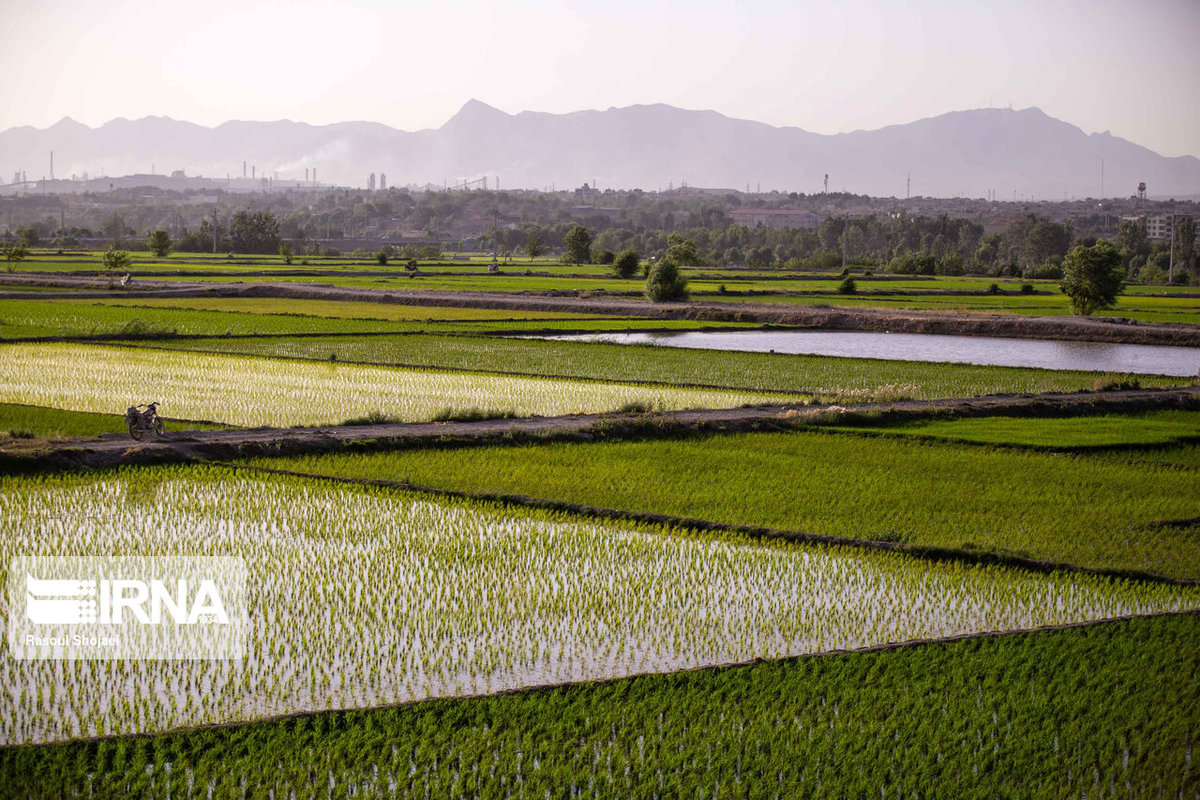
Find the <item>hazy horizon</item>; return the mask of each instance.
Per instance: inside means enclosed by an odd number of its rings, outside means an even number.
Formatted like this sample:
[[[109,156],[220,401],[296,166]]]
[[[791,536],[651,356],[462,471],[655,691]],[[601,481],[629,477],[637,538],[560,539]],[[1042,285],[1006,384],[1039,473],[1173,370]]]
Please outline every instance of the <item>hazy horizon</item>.
[[[1193,0],[1013,2],[996,7],[931,0],[896,7],[859,0],[795,4],[767,0],[739,4],[613,1],[601,8],[565,0],[499,6],[478,0],[456,0],[431,6],[333,0],[216,2],[200,10],[127,0],[98,5],[69,0],[51,7],[6,2],[10,32],[0,65],[9,77],[0,111],[0,130],[27,125],[44,129],[66,116],[95,128],[112,119],[163,116],[211,127],[230,120],[294,120],[315,125],[362,120],[410,131],[439,127],[471,97],[511,114],[527,110],[555,113],[659,103],[824,134],[875,129],[963,110],[1036,107],[1089,133],[1106,131],[1167,156],[1200,154],[1200,48],[1200,4]]]
[[[347,119],[326,123],[316,123],[303,119],[281,118],[231,118],[211,125],[163,114],[151,114],[138,117],[116,117],[91,125],[68,115],[43,126],[14,126],[0,129],[0,133],[15,127],[33,127],[37,130],[47,130],[64,121],[69,120],[96,130],[107,124],[123,120],[135,122],[144,119],[162,119],[197,125],[205,128],[214,129],[228,123],[264,123],[286,122],[318,127],[341,124],[379,124],[401,132],[419,132],[423,130],[437,130],[454,118],[464,107],[474,102],[482,104],[511,116],[517,116],[523,113],[565,115],[576,113],[589,113],[630,107],[667,106],[683,111],[709,113],[716,113],[733,120],[759,123],[778,128],[799,128],[799,126],[778,125],[760,120],[737,117],[723,112],[718,109],[680,108],[664,103],[647,103],[601,108],[581,108],[563,112],[550,112],[540,109],[524,109],[509,111],[498,107],[482,98],[473,97],[465,100],[441,123],[421,128],[410,126],[394,125],[374,119]],[[834,135],[878,130],[895,126],[900,126],[953,114],[992,110],[1006,110],[1018,112],[1035,110],[1046,114],[1045,110],[1035,106],[1025,108],[992,106],[973,108],[951,109],[925,117],[886,123],[876,128],[867,128],[822,135]],[[1178,155],[1200,158],[1200,142],[1195,153],[1182,153]],[[1067,118],[1059,121],[1079,127],[1086,133],[1102,133],[1085,130]],[[1127,140],[1134,144],[1149,147],[1141,142]],[[1172,157],[1163,152],[1157,154]],[[805,131],[812,133],[822,133],[817,131]]]

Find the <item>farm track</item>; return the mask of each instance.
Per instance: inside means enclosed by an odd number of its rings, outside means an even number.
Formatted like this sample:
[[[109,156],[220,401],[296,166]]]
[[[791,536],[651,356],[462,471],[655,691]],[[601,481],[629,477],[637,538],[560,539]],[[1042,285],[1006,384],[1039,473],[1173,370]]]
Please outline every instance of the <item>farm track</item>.
[[[980,416],[1015,414],[1037,416],[1200,407],[1200,386],[1172,389],[1050,393],[1035,395],[995,395],[964,399],[892,401],[841,405],[782,405],[653,413],[614,413],[499,419],[465,422],[390,423],[366,425],[169,432],[163,440],[137,443],[121,434],[59,440],[15,440],[0,446],[0,471],[9,473],[114,467],[118,466],[217,461],[265,455],[298,455],[347,449],[374,450],[495,443],[520,440],[624,438],[685,435],[706,432],[736,432],[783,429],[815,419],[832,408],[861,413],[872,412],[899,419],[941,414]]]
[[[801,307],[783,304],[736,304],[694,301],[676,304],[652,304],[644,301],[614,297],[579,296],[579,292],[516,293],[357,289],[315,284],[218,284],[195,282],[138,280],[132,289],[110,291],[108,279],[26,274],[6,276],[5,283],[93,290],[65,295],[72,298],[129,297],[240,297],[304,299],[549,312],[567,312],[656,319],[745,322],[814,329],[878,331],[1185,346],[1200,346],[1200,326],[1182,323],[1136,323],[1105,318],[1055,317],[1030,317],[1011,314],[958,314],[837,307]],[[0,294],[11,299],[63,299],[57,293],[37,292]]]

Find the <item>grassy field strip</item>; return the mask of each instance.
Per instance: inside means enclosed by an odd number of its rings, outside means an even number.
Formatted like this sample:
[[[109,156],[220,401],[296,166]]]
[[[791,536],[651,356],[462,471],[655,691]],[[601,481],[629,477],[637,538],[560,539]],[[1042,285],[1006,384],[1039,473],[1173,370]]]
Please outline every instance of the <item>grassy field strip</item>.
[[[1024,296],[954,296],[938,297],[926,295],[916,296],[810,296],[770,293],[757,295],[721,295],[721,302],[811,305],[842,307],[977,313],[1005,313],[1040,316],[1069,316],[1070,309],[1066,299],[1040,295]],[[1119,298],[1117,306],[1097,313],[1098,317],[1121,317],[1141,322],[1200,323],[1200,303],[1195,299],[1132,295]]]
[[[1048,450],[1070,450],[1077,451],[1124,448],[1141,449],[1200,442],[1200,411],[1171,409],[1134,414],[1085,416],[1064,418],[1038,418],[1007,416],[921,420],[896,424],[892,423],[836,425],[837,430],[894,436],[941,439],[957,442],[1008,446]]]
[[[204,468],[175,468],[109,474],[0,480],[0,516],[6,519],[0,561],[19,553],[109,552],[119,554],[242,555],[250,568],[250,653],[241,661],[1,662],[0,681],[11,708],[0,720],[0,743],[21,744],[251,719],[324,708],[360,708],[439,696],[488,693],[500,690],[942,637],[1200,608],[1200,588],[1133,582],[1077,573],[1040,575],[1013,569],[922,562],[894,554],[592,523],[534,511],[515,514],[476,503],[433,502],[393,491]],[[44,714],[46,697],[55,698],[62,713]]]
[[[140,307],[198,311],[213,311],[329,318],[397,321],[488,320],[511,321],[515,320],[550,321],[573,319],[606,319],[604,315],[557,312],[524,312],[516,310],[410,305],[399,304],[309,299],[237,297],[183,298],[131,298],[123,298],[65,302],[127,307]]]
[[[730,323],[684,320],[631,319],[537,312],[311,300],[240,298],[160,298],[162,305],[126,304],[134,301],[122,297],[114,302],[68,299],[36,300],[0,299],[0,339],[24,339],[42,337],[80,337],[163,336],[325,335],[471,331],[557,331],[625,329],[697,329],[707,327],[755,327],[757,323]],[[306,315],[284,311],[293,306],[305,313],[327,311],[336,315]],[[228,306],[229,311],[208,307],[213,304]],[[362,318],[339,316],[347,313],[362,314]],[[396,319],[370,318],[392,314]],[[220,301],[249,301],[245,303],[216,303]],[[180,304],[193,304],[197,308],[182,308]],[[268,313],[252,312],[257,307]]]
[[[922,399],[974,396],[999,393],[1038,393],[1098,388],[1115,378],[1092,372],[743,352],[727,352],[668,347],[472,336],[430,335],[403,336],[274,338],[267,340],[213,338],[155,342],[156,347],[328,361],[333,354],[338,361],[373,364],[400,364],[475,371],[491,371],[636,383],[647,378],[683,385],[719,385],[759,391],[811,393],[848,400],[876,397],[884,387],[893,387],[887,394]],[[1145,387],[1186,385],[1188,380],[1162,377],[1139,377]]]
[[[1200,515],[1195,471],[1171,466],[886,438],[871,439],[825,432],[714,435],[673,440],[540,444],[253,459],[252,465],[337,477],[392,480],[477,495],[514,495],[613,510],[696,518],[714,522],[911,545],[993,553],[1096,569],[1126,570],[1175,578],[1200,578],[1200,538],[1153,526],[1157,521],[1187,519]]]
[[[428,421],[449,410],[476,410],[520,416],[607,412],[633,403],[660,409],[727,407],[797,401],[796,396],[725,390],[693,389],[401,369],[385,367],[230,356],[214,354],[75,344],[11,344],[0,346],[0,402],[20,402],[84,412],[117,413],[136,403],[159,401],[164,416],[212,420],[245,427],[335,424],[375,413],[406,421]]]

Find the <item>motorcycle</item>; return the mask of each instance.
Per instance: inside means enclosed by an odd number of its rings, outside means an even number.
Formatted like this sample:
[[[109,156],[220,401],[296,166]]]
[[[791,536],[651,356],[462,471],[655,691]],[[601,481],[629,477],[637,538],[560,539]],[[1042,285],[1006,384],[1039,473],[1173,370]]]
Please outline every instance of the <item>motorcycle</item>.
[[[164,434],[164,423],[157,413],[157,403],[153,402],[144,406],[132,406],[127,409],[126,420],[130,435],[136,440],[141,441],[147,432],[161,438]]]

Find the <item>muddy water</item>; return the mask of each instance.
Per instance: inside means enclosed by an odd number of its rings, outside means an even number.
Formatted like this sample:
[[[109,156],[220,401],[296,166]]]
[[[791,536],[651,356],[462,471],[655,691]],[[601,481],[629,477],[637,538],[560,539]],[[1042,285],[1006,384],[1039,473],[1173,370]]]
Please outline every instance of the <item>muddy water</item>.
[[[676,347],[937,362],[954,362],[987,365],[1181,376],[1200,375],[1200,348],[945,335],[846,331],[704,331],[659,333],[638,332],[565,335],[544,338],[623,343],[648,343]]]

